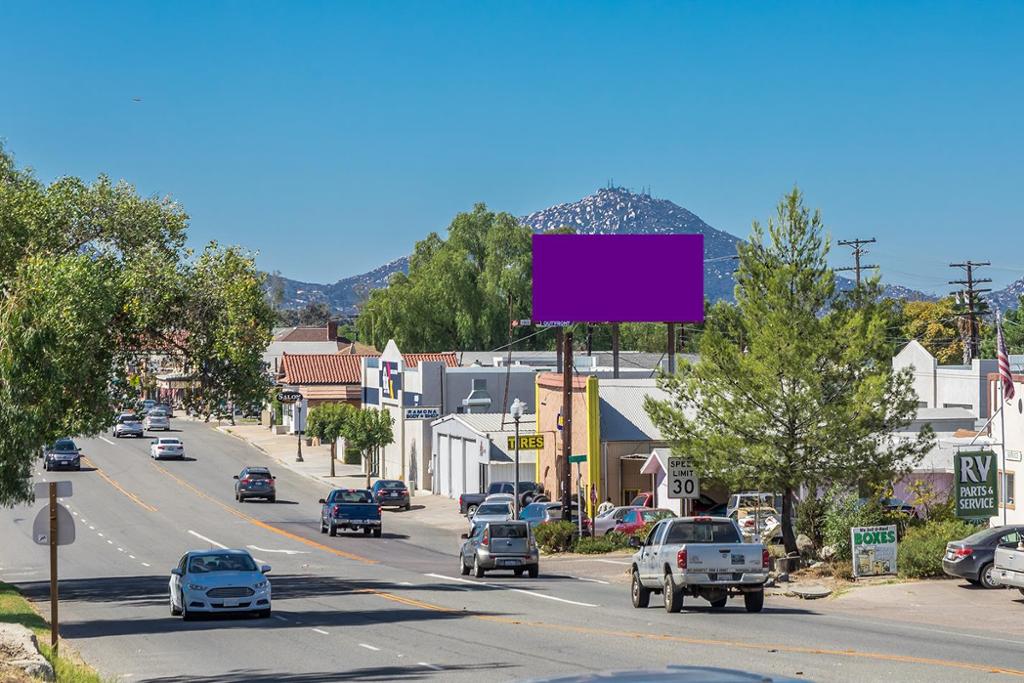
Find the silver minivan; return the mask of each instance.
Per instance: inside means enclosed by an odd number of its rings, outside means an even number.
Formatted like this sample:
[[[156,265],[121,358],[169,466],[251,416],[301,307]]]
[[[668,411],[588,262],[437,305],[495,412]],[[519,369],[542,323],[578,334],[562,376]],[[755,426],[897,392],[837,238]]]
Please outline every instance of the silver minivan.
[[[517,576],[522,576],[525,571],[532,578],[537,578],[539,571],[539,550],[528,522],[515,520],[497,522],[487,522],[476,524],[471,533],[462,535],[464,541],[460,549],[460,570],[462,575],[472,574],[478,578],[482,578],[487,570],[510,570]]]

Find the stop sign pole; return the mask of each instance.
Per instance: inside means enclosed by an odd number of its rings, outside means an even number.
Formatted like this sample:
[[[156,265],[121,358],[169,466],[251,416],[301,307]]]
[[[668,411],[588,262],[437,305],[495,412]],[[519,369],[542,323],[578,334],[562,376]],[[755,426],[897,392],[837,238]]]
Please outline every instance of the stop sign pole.
[[[57,550],[58,531],[57,516],[57,487],[56,482],[49,482],[48,488],[49,500],[49,550],[50,572],[50,598],[51,608],[50,631],[51,646],[55,662],[58,655],[58,573]]]

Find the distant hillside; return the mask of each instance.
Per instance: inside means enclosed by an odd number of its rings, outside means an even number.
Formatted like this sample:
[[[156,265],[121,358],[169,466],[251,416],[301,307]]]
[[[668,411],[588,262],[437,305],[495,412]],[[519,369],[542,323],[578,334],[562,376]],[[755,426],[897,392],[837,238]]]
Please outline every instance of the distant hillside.
[[[705,296],[713,301],[733,299],[735,262],[731,257],[735,255],[740,238],[712,227],[690,211],[668,200],[654,198],[648,194],[635,193],[623,188],[613,187],[602,189],[576,202],[557,205],[522,217],[523,223],[540,232],[570,226],[583,234],[650,234],[699,233],[704,235],[705,253]],[[283,278],[285,285],[284,306],[291,308],[301,307],[310,302],[325,301],[338,313],[353,314],[356,306],[370,290],[385,286],[391,274],[398,271],[408,272],[408,258],[400,258],[365,274],[350,277],[329,285],[300,282]],[[895,298],[933,300],[934,296],[897,285],[887,285],[886,294]],[[853,288],[853,280],[839,277],[841,289]],[[1024,279],[1020,285],[1024,292]]]

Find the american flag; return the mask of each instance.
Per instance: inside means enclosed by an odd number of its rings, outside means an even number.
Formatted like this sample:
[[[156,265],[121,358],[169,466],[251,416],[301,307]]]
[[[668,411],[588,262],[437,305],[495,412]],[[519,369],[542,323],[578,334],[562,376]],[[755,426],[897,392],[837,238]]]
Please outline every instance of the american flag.
[[[1000,377],[1003,387],[1003,400],[1008,401],[1013,399],[1015,395],[1015,389],[1010,367],[1009,359],[1003,334],[1000,316],[997,311],[996,321],[997,341],[997,363]]]

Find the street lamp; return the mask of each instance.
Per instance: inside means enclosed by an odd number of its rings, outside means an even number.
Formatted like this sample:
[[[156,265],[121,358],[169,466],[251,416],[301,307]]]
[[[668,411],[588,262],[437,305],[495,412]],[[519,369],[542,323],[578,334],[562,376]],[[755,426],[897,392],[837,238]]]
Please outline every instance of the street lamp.
[[[300,419],[302,407],[301,400],[295,402],[295,423],[297,438],[297,451],[296,462],[304,462],[302,454],[302,440],[301,421]]]
[[[510,409],[511,415],[515,423],[515,453],[514,476],[514,511],[515,519],[519,519],[520,509],[520,491],[519,468],[519,431],[520,421],[524,413],[525,405],[521,400],[515,397]]]

